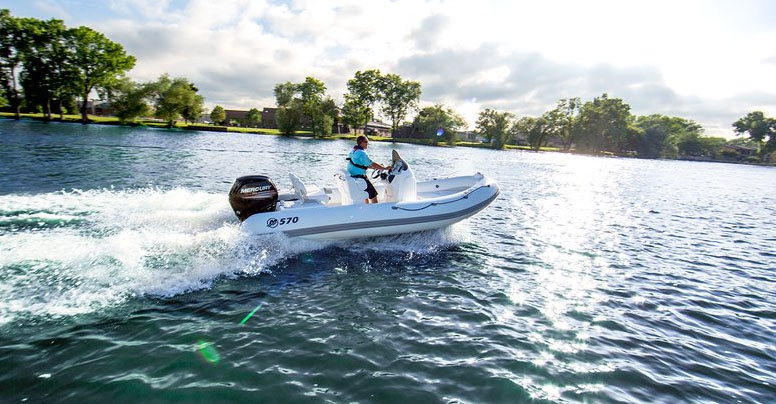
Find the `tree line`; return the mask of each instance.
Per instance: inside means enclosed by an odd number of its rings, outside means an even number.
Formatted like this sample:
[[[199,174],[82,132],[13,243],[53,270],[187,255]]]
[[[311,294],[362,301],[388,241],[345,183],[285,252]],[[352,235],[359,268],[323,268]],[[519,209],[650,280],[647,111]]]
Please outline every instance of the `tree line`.
[[[703,136],[703,127],[695,121],[684,118],[659,114],[638,116],[631,113],[631,106],[619,98],[614,98],[605,93],[586,102],[577,97],[559,100],[554,108],[537,117],[517,117],[513,113],[486,108],[478,114],[474,133],[483,138],[486,145],[500,150],[509,144],[529,146],[533,151],[551,145],[565,151],[625,155],[643,158],[678,158],[683,157],[718,158],[723,155],[723,147],[731,143],[755,147],[761,160],[768,154],[776,150],[776,122],[759,112],[753,112],[733,124],[736,134],[748,136],[745,141]],[[459,135],[467,126],[465,119],[452,108],[439,104],[418,108],[422,88],[420,83],[404,79],[396,74],[383,74],[377,69],[359,71],[348,81],[344,104],[339,109],[330,96],[325,95],[326,85],[315,77],[307,77],[303,83],[279,83],[274,88],[278,111],[276,115],[277,126],[283,133],[292,134],[299,128],[303,117],[307,116],[313,122],[308,125],[316,136],[329,136],[332,122],[341,122],[355,128],[362,127],[380,115],[390,121],[393,135],[404,127],[403,134],[427,140],[434,144],[444,142],[454,146],[459,140]],[[404,120],[413,111],[418,111],[411,121]]]
[[[610,97],[605,93],[585,103],[579,98],[560,99],[554,108],[537,117],[515,117],[512,113],[487,109],[480,113],[477,122],[477,131],[498,149],[511,142],[523,142],[535,150],[551,144],[563,150],[574,150],[587,153],[633,154],[642,158],[675,157],[682,155],[699,155],[714,148],[720,142],[726,142],[723,138],[702,137],[703,128],[693,120],[656,114],[645,116],[636,116],[630,113],[630,106],[621,99]]]
[[[123,122],[129,122],[140,116],[146,116],[152,112],[155,116],[172,124],[181,117],[186,121],[193,121],[199,118],[203,107],[204,100],[193,83],[184,78],[170,78],[166,73],[155,81],[147,83],[135,83],[124,75],[135,66],[136,58],[127,54],[121,45],[110,40],[101,33],[84,26],[73,28],[66,27],[62,20],[52,19],[45,21],[32,18],[14,18],[6,8],[0,11],[0,87],[3,91],[2,104],[9,104],[16,117],[20,117],[21,111],[42,111],[46,119],[51,119],[52,113],[76,112],[76,98],[81,98],[80,113],[83,121],[88,122],[88,99],[93,90],[97,92],[100,98],[108,100],[116,116]]]
[[[61,20],[53,19],[46,21],[29,18],[16,18],[10,15],[10,11],[4,8],[0,13],[0,85],[4,92],[4,96],[18,118],[22,108],[31,109],[41,108],[46,117],[50,119],[54,108],[62,114],[66,110],[75,110],[75,98],[80,97],[83,101],[81,108],[82,119],[87,120],[87,99],[93,89],[101,90],[111,85],[116,79],[135,65],[135,57],[126,54],[121,45],[111,41],[102,34],[87,27],[67,28]]]
[[[749,139],[737,139],[730,141],[721,137],[703,136],[703,127],[692,120],[658,114],[635,116],[630,111],[630,106],[621,99],[611,97],[607,93],[583,103],[580,98],[560,99],[554,108],[537,117],[516,117],[510,112],[487,109],[480,112],[476,124],[476,133],[482,136],[493,148],[502,148],[507,144],[526,144],[534,151],[551,144],[563,150],[585,153],[609,153],[617,155],[628,155],[641,158],[669,158],[692,157],[718,158],[724,155],[723,147],[730,144],[756,147],[760,161],[776,150],[776,120],[764,116],[762,112],[753,112],[732,124],[737,135],[746,135]]]

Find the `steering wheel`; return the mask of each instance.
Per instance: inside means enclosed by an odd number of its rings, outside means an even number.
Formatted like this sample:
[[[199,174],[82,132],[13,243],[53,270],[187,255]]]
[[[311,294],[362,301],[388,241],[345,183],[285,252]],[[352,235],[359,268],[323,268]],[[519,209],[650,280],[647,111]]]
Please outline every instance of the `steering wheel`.
[[[373,173],[371,177],[373,179],[378,179],[382,175],[383,171],[382,169],[376,169],[372,171],[374,172]]]

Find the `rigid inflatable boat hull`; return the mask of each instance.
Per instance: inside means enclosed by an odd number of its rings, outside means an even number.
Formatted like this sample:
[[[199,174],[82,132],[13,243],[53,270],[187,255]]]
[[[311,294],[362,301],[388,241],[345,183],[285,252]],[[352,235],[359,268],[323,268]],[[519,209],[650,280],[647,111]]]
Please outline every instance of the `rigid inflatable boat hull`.
[[[499,195],[499,187],[494,181],[480,174],[473,176],[434,180],[423,183],[418,183],[419,195],[421,190],[426,190],[426,198],[408,202],[386,202],[375,204],[360,204],[337,206],[330,206],[314,203],[306,203],[292,208],[252,215],[243,222],[243,229],[255,234],[283,233],[289,236],[310,239],[340,239],[395,235],[443,228],[470,217],[488,206]],[[471,185],[456,192],[450,191],[450,187],[461,187],[465,185]],[[433,197],[436,189],[442,196]]]

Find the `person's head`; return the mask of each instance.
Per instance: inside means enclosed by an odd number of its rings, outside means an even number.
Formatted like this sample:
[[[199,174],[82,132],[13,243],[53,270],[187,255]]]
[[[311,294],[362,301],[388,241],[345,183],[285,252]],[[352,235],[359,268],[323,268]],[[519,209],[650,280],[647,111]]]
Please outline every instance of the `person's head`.
[[[367,148],[369,142],[368,138],[364,135],[361,135],[357,137],[356,142],[358,146],[360,146],[365,149]]]

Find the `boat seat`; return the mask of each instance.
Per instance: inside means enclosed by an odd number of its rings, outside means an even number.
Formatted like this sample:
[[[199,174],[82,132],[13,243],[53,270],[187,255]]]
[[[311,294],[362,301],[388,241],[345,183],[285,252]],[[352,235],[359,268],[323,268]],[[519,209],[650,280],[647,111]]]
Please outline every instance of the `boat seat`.
[[[330,198],[324,191],[313,185],[305,185],[294,173],[288,173],[295,193],[299,199],[305,203],[309,202],[324,203],[328,202]]]
[[[345,170],[340,170],[335,177],[339,180],[338,183],[342,201],[342,205],[359,204],[365,204],[365,200],[368,198],[368,194],[365,190],[367,185],[363,179],[351,177]]]

